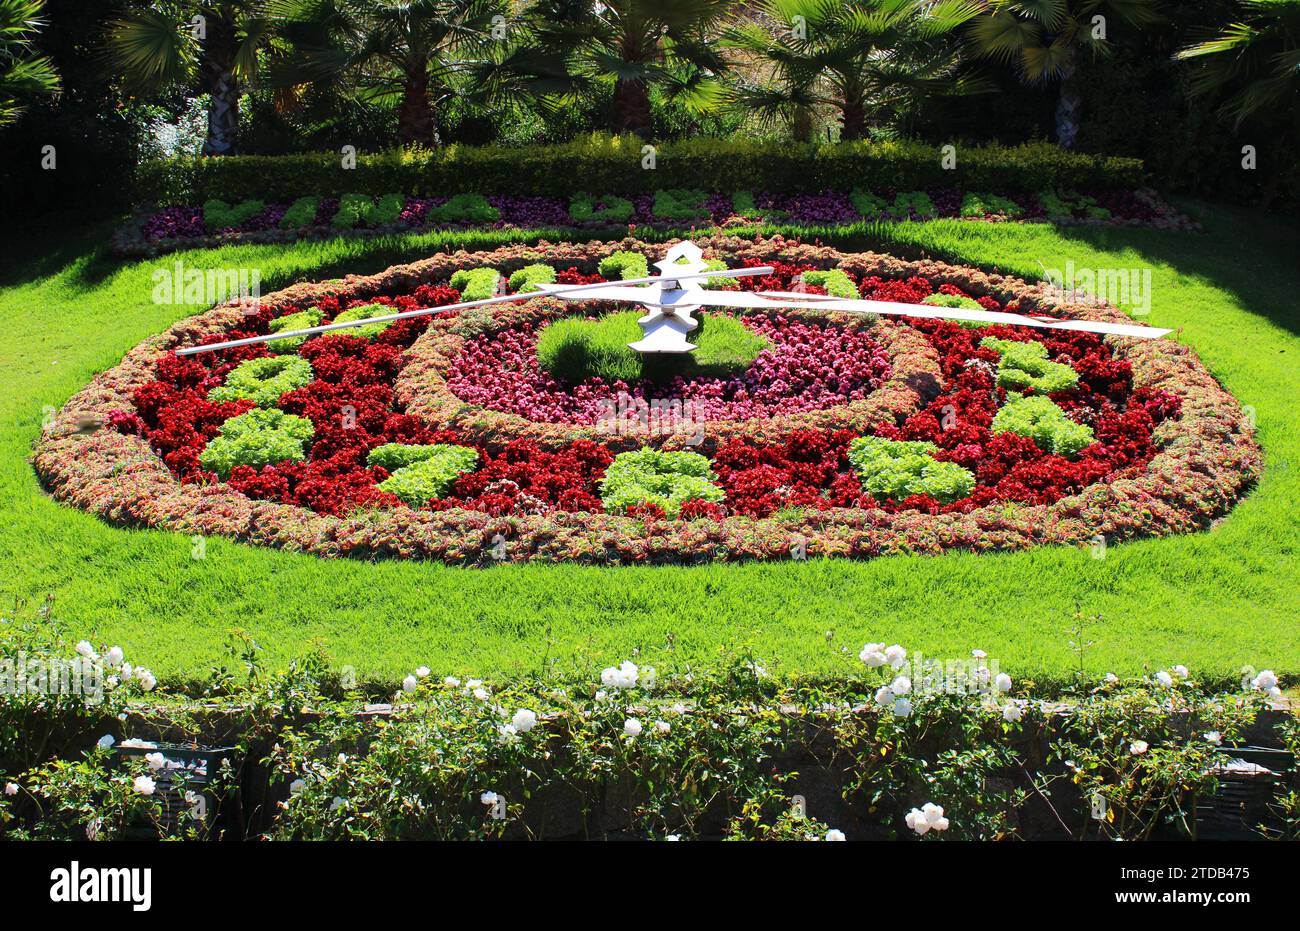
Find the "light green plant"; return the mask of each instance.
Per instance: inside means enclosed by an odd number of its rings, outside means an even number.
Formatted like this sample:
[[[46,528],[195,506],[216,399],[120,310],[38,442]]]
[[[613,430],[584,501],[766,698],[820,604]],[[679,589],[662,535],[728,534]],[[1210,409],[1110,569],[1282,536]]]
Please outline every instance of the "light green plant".
[[[219,435],[208,442],[198,458],[203,469],[216,473],[222,479],[228,478],[235,466],[244,465],[255,468],[287,461],[298,461],[304,458],[306,445],[314,435],[314,428],[310,420],[272,408],[257,408],[226,421],[221,427]]]
[[[366,319],[372,317],[389,315],[396,311],[393,307],[381,304],[371,304],[350,309],[340,313],[333,319],[333,323],[345,322]],[[372,339],[392,326],[392,321],[377,323],[371,323],[349,328],[335,332],[365,339]]]
[[[460,292],[461,301],[481,300],[497,295],[502,275],[494,268],[477,268],[475,269],[459,269],[449,279],[449,286]]]
[[[606,509],[614,513],[621,512],[634,505],[655,504],[669,516],[676,516],[685,502],[692,500],[722,502],[724,491],[712,481],[715,477],[708,459],[700,454],[683,451],[668,452],[650,449],[618,454],[607,470],[601,485],[601,498]]]
[[[976,479],[970,471],[954,463],[937,461],[933,455],[938,450],[934,444],[922,441],[897,441],[884,438],[867,436],[854,439],[849,445],[848,458],[867,492],[874,497],[901,500],[913,495],[928,495],[942,502],[948,502],[965,497],[973,491]]]
[[[269,332],[276,333],[310,328],[320,325],[324,318],[323,312],[312,308],[273,319],[268,325]],[[271,341],[266,344],[270,351],[277,354],[296,353],[309,337],[305,336],[295,336]]]
[[[1011,400],[998,411],[992,422],[992,431],[996,434],[1011,432],[1031,439],[1044,451],[1071,458],[1075,457],[1080,450],[1094,442],[1095,437],[1091,427],[1070,420],[1063,409],[1044,395],[1032,395]]]
[[[556,273],[554,268],[544,263],[535,263],[519,269],[512,273],[508,280],[509,290],[513,293],[540,290],[537,285],[541,283],[552,283],[556,281]]]
[[[997,351],[1000,356],[997,372],[997,385],[1009,390],[1020,391],[1031,389],[1040,394],[1049,394],[1074,388],[1078,385],[1079,375],[1070,365],[1049,361],[1047,348],[1041,342],[1006,340],[984,336],[979,346]]]
[[[242,362],[228,374],[224,384],[210,390],[208,396],[210,400],[223,402],[247,399],[264,408],[275,406],[283,394],[309,384],[314,376],[310,361],[297,356],[271,356],[251,359]]]
[[[473,469],[477,462],[478,454],[474,449],[450,444],[407,445],[389,443],[375,448],[369,452],[367,461],[370,466],[380,466],[390,471],[391,475],[375,487],[393,494],[411,507],[418,507],[447,493],[460,475]]]

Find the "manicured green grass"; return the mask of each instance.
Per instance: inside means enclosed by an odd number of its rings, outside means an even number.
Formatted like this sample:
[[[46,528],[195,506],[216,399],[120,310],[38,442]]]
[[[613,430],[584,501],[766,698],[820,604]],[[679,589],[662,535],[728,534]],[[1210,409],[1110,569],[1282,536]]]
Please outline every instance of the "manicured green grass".
[[[437,235],[198,251],[122,266],[92,256],[108,227],[88,229],[64,245],[29,243],[25,250],[39,258],[4,275],[0,306],[0,596],[38,601],[50,592],[69,634],[116,643],[164,677],[200,677],[223,656],[227,630],[239,627],[255,636],[271,665],[280,665],[318,637],[338,662],[390,683],[421,662],[440,673],[513,674],[552,668],[590,673],[634,653],[665,669],[711,661],[720,649],[751,648],[773,673],[829,673],[853,667],[864,640],[887,640],[944,659],[982,647],[1014,676],[1059,677],[1077,665],[1068,628],[1076,605],[1105,619],[1086,630],[1085,666],[1096,674],[1178,663],[1227,677],[1247,663],[1300,674],[1300,601],[1296,585],[1300,444],[1294,407],[1300,395],[1299,235],[1280,221],[1217,208],[1206,212],[1206,234],[948,222],[872,227],[878,246],[909,255],[926,254],[1035,277],[1046,267],[1150,267],[1153,271],[1152,324],[1173,327],[1256,416],[1269,467],[1260,485],[1215,531],[1110,547],[1102,560],[1083,549],[1053,548],[1005,555],[629,569],[533,565],[471,570],[421,563],[332,561],[211,540],[198,560],[187,536],[115,528],[45,497],[26,460],[47,406],[56,407],[138,341],[197,308],[154,305],[151,274],[180,260],[193,267],[259,267],[265,291],[291,282],[372,270],[437,249]],[[460,236],[468,249],[503,238]]]

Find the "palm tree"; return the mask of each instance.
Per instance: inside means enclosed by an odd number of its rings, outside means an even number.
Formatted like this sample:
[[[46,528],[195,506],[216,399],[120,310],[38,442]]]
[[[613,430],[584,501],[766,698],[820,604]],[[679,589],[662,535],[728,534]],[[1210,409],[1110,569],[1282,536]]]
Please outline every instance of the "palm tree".
[[[1220,33],[1179,51],[1174,58],[1181,60],[1199,60],[1201,65],[1192,76],[1191,89],[1194,94],[1206,93],[1226,87],[1234,90],[1224,103],[1223,110],[1239,126],[1248,118],[1275,109],[1294,109],[1300,99],[1300,0],[1243,0],[1244,20],[1227,25]]]
[[[400,141],[404,144],[430,146],[437,144],[436,115],[439,105],[457,91],[456,77],[467,62],[463,55],[481,63],[492,56],[473,51],[485,47],[494,18],[505,9],[500,0],[271,0],[267,9],[293,47],[293,54],[269,70],[269,79],[276,84],[333,84],[347,86],[367,101],[397,103]]]
[[[259,49],[268,44],[272,25],[261,14],[256,0],[232,0],[228,2],[166,3],[127,16],[109,24],[108,60],[131,92],[152,93],[179,86],[194,87],[210,95],[207,133],[202,151],[206,156],[235,154],[238,144],[239,102],[243,87],[257,75]]]
[[[14,122],[23,111],[25,98],[58,93],[60,86],[59,77],[49,57],[32,54],[32,42],[36,33],[46,24],[40,17],[45,0],[0,0],[0,127]]]
[[[538,46],[567,60],[575,95],[613,86],[612,130],[649,137],[652,131],[651,90],[658,89],[668,97],[700,112],[719,103],[721,87],[717,79],[727,64],[713,42],[713,31],[725,19],[737,0],[538,0],[527,12]]]
[[[990,0],[984,13],[971,22],[970,39],[980,54],[1007,62],[1017,61],[1023,78],[1032,83],[1060,82],[1056,121],[1057,142],[1064,148],[1072,148],[1077,138],[1082,101],[1078,63],[1079,54],[1085,51],[1097,56],[1109,54],[1111,47],[1107,32],[1114,18],[1136,28],[1159,22],[1158,0]]]
[[[829,107],[838,113],[843,141],[865,138],[869,123],[883,124],[931,95],[974,92],[984,89],[981,81],[962,75],[962,63],[947,38],[981,12],[981,4],[971,0],[764,0],[759,19],[737,24],[726,32],[725,43],[753,62],[754,77],[743,77],[732,84],[732,103],[758,115],[763,122],[786,121],[797,139],[810,139],[816,111]]]

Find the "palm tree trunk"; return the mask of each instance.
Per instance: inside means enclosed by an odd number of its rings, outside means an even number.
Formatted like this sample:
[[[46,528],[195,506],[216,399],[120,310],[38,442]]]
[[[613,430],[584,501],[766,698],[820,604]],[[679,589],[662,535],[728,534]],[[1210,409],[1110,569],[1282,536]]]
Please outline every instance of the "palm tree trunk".
[[[207,38],[204,45],[202,67],[205,87],[210,95],[207,133],[202,151],[204,155],[231,155],[236,153],[238,144],[238,132],[240,85],[233,73],[236,45],[235,24],[226,18],[215,18],[209,21]]]
[[[615,131],[622,133],[633,133],[645,139],[650,138],[652,130],[652,117],[648,89],[642,80],[618,80],[615,88],[613,121]]]
[[[403,97],[399,111],[399,138],[403,145],[431,147],[436,145],[434,112],[429,92],[429,82],[427,66],[423,63],[408,68],[403,87]]]
[[[1072,61],[1063,68],[1055,117],[1057,143],[1063,148],[1072,149],[1076,143],[1080,127],[1080,118],[1082,110],[1082,98],[1077,69]]]
[[[842,121],[841,136],[841,141],[853,141],[865,138],[866,134],[866,122],[865,107],[861,99],[852,99],[843,102],[841,106],[841,117]]]

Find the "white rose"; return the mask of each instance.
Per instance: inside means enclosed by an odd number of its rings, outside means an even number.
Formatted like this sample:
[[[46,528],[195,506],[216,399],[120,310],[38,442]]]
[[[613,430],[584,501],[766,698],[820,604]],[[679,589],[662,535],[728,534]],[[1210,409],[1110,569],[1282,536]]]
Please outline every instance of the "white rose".
[[[147,796],[153,795],[155,790],[156,784],[154,780],[146,775],[136,776],[133,782],[133,788],[139,794]]]
[[[511,722],[515,729],[520,733],[526,733],[536,726],[538,720],[536,713],[528,709],[519,709],[514,715]]]
[[[882,643],[867,643],[859,654],[859,659],[870,668],[876,668],[884,665],[887,661],[884,651],[886,645]]]
[[[633,738],[637,737],[642,733],[643,729],[642,723],[636,718],[629,718],[624,722],[623,733],[625,736]]]

